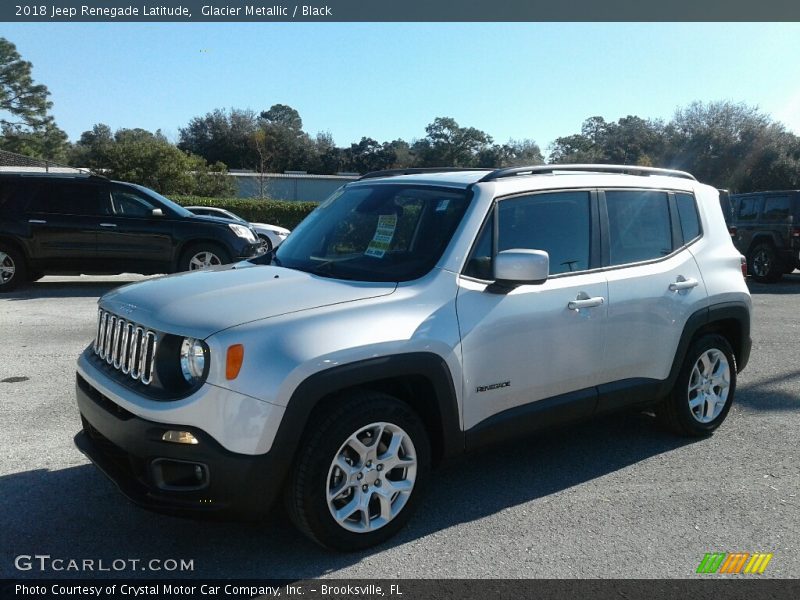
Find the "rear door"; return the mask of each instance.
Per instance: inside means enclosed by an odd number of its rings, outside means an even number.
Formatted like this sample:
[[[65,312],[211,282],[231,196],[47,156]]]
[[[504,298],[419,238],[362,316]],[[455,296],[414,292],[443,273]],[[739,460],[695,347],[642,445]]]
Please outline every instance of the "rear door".
[[[669,374],[683,328],[690,315],[706,305],[707,294],[699,268],[689,248],[690,243],[702,235],[694,196],[683,192],[675,193],[665,190],[609,190],[601,192],[604,216],[602,223],[607,244],[604,248],[609,300],[608,324],[609,328],[605,357],[606,370],[604,380],[634,387],[642,384],[664,380]]]
[[[34,258],[41,261],[43,268],[71,270],[91,269],[95,266],[97,257],[97,230],[102,219],[111,213],[110,200],[104,183],[79,179],[41,180],[32,183],[28,217],[31,233]]]

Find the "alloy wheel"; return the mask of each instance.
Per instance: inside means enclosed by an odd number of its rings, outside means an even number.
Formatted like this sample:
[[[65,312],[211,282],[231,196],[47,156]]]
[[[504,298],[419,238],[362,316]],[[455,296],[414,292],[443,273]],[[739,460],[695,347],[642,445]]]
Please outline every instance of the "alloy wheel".
[[[389,523],[399,514],[410,498],[417,474],[417,454],[410,436],[401,428],[391,423],[377,422],[363,427],[351,435],[338,450],[329,469],[327,480],[326,498],[331,515],[340,526],[347,530],[359,533],[366,533],[379,529]]]
[[[16,271],[16,266],[11,256],[4,252],[0,251],[0,285],[6,284],[12,280]]]
[[[724,353],[717,349],[713,348],[703,352],[697,360],[693,368],[689,379],[688,394],[690,412],[699,423],[709,423],[719,416],[726,404],[730,387],[730,365]]]
[[[212,252],[206,251],[202,251],[194,255],[189,262],[189,270],[191,271],[205,269],[212,266],[222,265],[222,262],[219,257]]]

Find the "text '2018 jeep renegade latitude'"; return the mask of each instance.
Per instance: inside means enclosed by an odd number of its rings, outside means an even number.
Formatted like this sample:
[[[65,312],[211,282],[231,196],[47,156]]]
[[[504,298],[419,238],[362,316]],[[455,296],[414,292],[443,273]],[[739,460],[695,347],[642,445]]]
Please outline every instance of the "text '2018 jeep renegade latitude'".
[[[344,186],[309,216],[277,251],[270,266],[243,263],[138,283],[114,290],[100,299],[96,340],[78,360],[77,397],[84,429],[76,437],[77,446],[138,504],[166,512],[262,513],[281,495],[297,527],[319,543],[337,549],[363,548],[387,539],[409,519],[432,467],[445,458],[500,439],[631,405],[653,406],[666,424],[679,433],[697,436],[712,433],[726,417],[734,396],[737,372],[746,366],[750,350],[750,297],[742,275],[742,258],[731,243],[715,190],[684,173],[640,167],[584,166],[503,169],[498,171],[386,172]]]

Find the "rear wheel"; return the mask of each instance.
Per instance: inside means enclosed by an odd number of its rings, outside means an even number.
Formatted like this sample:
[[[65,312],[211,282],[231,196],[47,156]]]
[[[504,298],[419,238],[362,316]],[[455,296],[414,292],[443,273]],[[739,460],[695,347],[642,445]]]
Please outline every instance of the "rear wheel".
[[[656,412],[663,424],[677,434],[697,437],[710,434],[724,421],[730,409],[734,397],[736,385],[736,366],[735,357],[728,341],[722,336],[715,334],[709,334],[701,337],[694,342],[687,354],[672,391],[658,406]]]
[[[15,247],[0,241],[0,293],[9,292],[15,289],[26,280],[27,275],[25,261],[22,255]]]
[[[199,270],[230,263],[231,259],[227,251],[219,245],[211,243],[201,243],[190,246],[183,254],[179,266],[179,271],[192,271]]]
[[[310,422],[291,476],[287,492],[287,503],[292,520],[303,533],[323,546],[339,550],[353,551],[379,544],[394,535],[408,521],[420,496],[430,469],[429,441],[423,424],[414,411],[406,404],[391,396],[379,392],[359,391],[337,401]]]
[[[756,281],[763,282],[774,282],[781,278],[784,271],[784,267],[777,258],[774,247],[766,242],[753,247],[748,255],[748,271]]]

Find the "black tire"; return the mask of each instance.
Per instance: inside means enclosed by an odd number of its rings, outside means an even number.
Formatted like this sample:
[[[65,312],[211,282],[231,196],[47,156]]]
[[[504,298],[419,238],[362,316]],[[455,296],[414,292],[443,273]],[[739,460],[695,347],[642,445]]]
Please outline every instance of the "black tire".
[[[0,241],[0,293],[10,292],[16,289],[27,280],[27,268],[24,257],[20,251],[13,245]]]
[[[273,250],[273,246],[271,241],[267,236],[260,234],[258,234],[258,236],[262,242],[265,250],[265,253],[269,253]]]
[[[183,252],[179,261],[178,267],[178,271],[184,271],[197,270],[192,268],[192,262],[195,257],[201,254],[209,253],[218,259],[219,263],[214,262],[213,264],[227,264],[231,262],[231,258],[229,252],[219,245],[211,242],[200,242],[189,246]]]
[[[727,339],[717,334],[706,334],[694,341],[688,351],[672,391],[656,408],[656,413],[662,424],[675,433],[684,436],[698,437],[710,435],[724,421],[731,407],[735,394],[737,377],[735,356]],[[694,399],[701,398],[702,389],[696,389],[694,397],[690,386],[694,387],[702,379],[704,374],[698,372],[699,379],[693,378],[693,373],[701,358],[710,351],[713,360],[714,354],[722,355],[727,363],[728,386],[723,405],[716,416],[708,415],[708,405],[700,399],[700,405],[693,409],[690,405]],[[709,382],[707,390],[713,396],[719,398],[718,387]]]
[[[430,447],[427,433],[419,417],[408,405],[389,395],[370,391],[357,391],[332,400],[310,420],[290,475],[286,492],[287,507],[290,517],[299,530],[319,544],[327,548],[345,551],[356,551],[380,544],[394,535],[406,524],[424,490],[430,471]],[[379,422],[387,426],[383,437],[366,448],[383,448],[391,433],[388,426],[398,428],[410,438],[412,454],[416,454],[416,474],[409,494],[402,498],[398,491],[388,505],[393,507],[399,501],[399,512],[384,524],[379,524],[374,530],[363,532],[351,531],[335,519],[329,506],[327,495],[328,486],[334,483],[337,475],[344,475],[332,464],[339,454],[350,452],[345,443],[361,430]],[[366,511],[358,511],[361,516],[352,522],[353,528],[366,521],[371,525],[377,518],[367,514],[376,510],[380,511],[380,492],[390,490],[387,483],[393,479],[407,477],[408,469],[389,469],[380,474],[382,455],[379,449],[371,470],[365,474],[370,463],[356,459],[352,461],[353,476],[363,483],[343,484],[340,502],[344,505],[358,497],[369,498]]]
[[[768,243],[761,243],[754,246],[748,254],[747,261],[748,273],[752,276],[755,281],[767,283],[774,282],[780,279],[784,273],[784,266],[779,261],[772,244]]]

